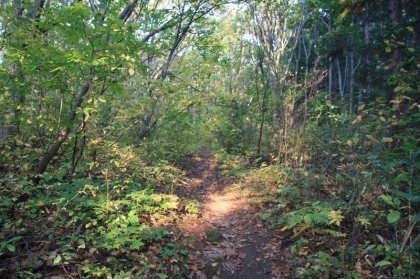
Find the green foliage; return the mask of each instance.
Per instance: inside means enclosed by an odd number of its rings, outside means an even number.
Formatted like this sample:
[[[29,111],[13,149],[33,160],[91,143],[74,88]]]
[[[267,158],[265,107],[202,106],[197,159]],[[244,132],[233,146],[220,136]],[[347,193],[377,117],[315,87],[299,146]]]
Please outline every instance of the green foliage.
[[[280,185],[284,185],[289,178],[290,171],[282,165],[270,165],[262,164],[259,169],[254,169],[247,173],[246,180],[248,183],[255,184],[265,184],[265,187],[275,188],[279,187],[281,189]]]
[[[291,262],[297,269],[296,275],[303,278],[322,277],[335,277],[356,278],[361,275],[383,273],[395,276],[417,276],[415,259],[418,254],[417,243],[409,244],[409,239],[415,235],[418,197],[418,144],[410,135],[415,129],[405,120],[397,123],[392,118],[392,112],[383,99],[376,100],[367,105],[359,105],[357,115],[344,115],[342,105],[330,105],[323,95],[313,101],[309,112],[313,113],[307,124],[305,133],[306,137],[295,143],[301,145],[306,153],[304,163],[305,169],[295,168],[286,168],[282,165],[262,166],[258,169],[252,169],[245,175],[247,184],[252,186],[261,196],[261,202],[267,207],[267,213],[261,216],[274,227],[278,226],[282,231],[291,231],[296,240],[291,247],[291,253],[297,257]],[[411,129],[408,134],[397,132],[391,133],[389,128],[407,124]],[[354,261],[355,256],[348,255],[352,250],[370,258],[371,265],[363,260]],[[416,112],[411,111],[405,116],[411,118]]]
[[[133,278],[188,276],[181,263],[187,254],[169,228],[181,214],[199,212],[199,202],[180,199],[174,195],[184,182],[186,173],[179,168],[183,156],[192,154],[204,146],[220,150],[214,155],[223,175],[239,181],[241,189],[256,192],[253,201],[265,208],[260,217],[272,227],[289,232],[294,242],[289,248],[295,258],[291,262],[296,276],[306,278],[344,277],[419,277],[418,229],[420,192],[419,185],[419,60],[418,35],[415,29],[420,7],[413,1],[310,1],[259,1],[239,4],[238,13],[217,11],[217,16],[209,17],[224,1],[183,2],[135,1],[134,13],[124,19],[125,1],[72,1],[45,1],[23,1],[2,1],[0,12],[0,46],[0,250],[2,277],[42,278],[45,271],[76,266],[83,277]],[[48,168],[39,169],[40,163],[46,160]]]
[[[324,278],[335,277],[334,272],[335,269],[341,267],[341,264],[337,258],[333,257],[326,253],[322,252],[319,252],[310,256],[307,263],[297,271],[297,276],[300,278],[307,278],[320,277]],[[345,278],[351,278],[350,276]]]
[[[240,155],[233,155],[229,154],[225,151],[220,151],[216,153],[215,154],[215,159],[218,164],[222,174],[229,177],[239,177],[245,174],[247,165],[246,158]]]
[[[15,237],[13,237],[7,240],[0,242],[0,256],[4,254],[7,250],[10,252],[15,252],[16,250],[16,248],[15,243],[21,239],[21,237],[19,236]]]
[[[24,266],[20,272],[28,272],[30,267],[37,271],[37,262],[50,267],[66,265],[70,262],[77,263],[85,276],[112,276],[116,278],[123,277],[131,273],[139,275],[152,273],[151,265],[170,257],[174,263],[186,256],[186,252],[180,248],[172,249],[169,255],[165,251],[157,258],[151,257],[159,247],[171,246],[172,238],[169,230],[166,226],[175,221],[174,217],[178,210],[178,197],[167,194],[157,193],[134,182],[123,176],[110,181],[109,178],[114,176],[113,172],[106,172],[102,180],[76,179],[71,183],[64,181],[51,183],[51,178],[48,174],[44,175],[38,191],[34,191],[29,199],[23,204],[15,204],[3,199],[2,210],[4,215],[2,236],[0,244],[0,254],[7,256],[22,250],[20,243],[24,237],[26,230],[33,231],[34,241],[42,243],[54,242],[58,249],[44,248],[36,255],[32,266]],[[16,236],[5,238],[6,233],[10,234],[17,225],[22,232]],[[31,223],[42,219],[46,224],[38,228],[34,227]],[[165,273],[170,272],[161,267],[155,272]],[[8,188],[9,193],[17,194],[16,189]],[[9,214],[12,207],[15,213],[13,219]],[[89,259],[89,264],[83,263],[85,259]],[[15,219],[13,226],[9,223]],[[35,220],[30,223],[26,220]],[[102,260],[106,257],[106,263]],[[59,233],[64,230],[65,234]]]
[[[345,219],[340,210],[334,210],[331,204],[324,202],[318,201],[309,206],[301,207],[300,209],[292,211],[279,218],[278,223],[280,226],[285,225],[284,229],[291,229],[296,228],[295,232],[301,233],[304,230],[327,226],[340,226],[340,223]]]
[[[187,201],[185,207],[185,211],[190,214],[198,214],[200,211],[200,205],[198,201],[192,200],[191,201]]]

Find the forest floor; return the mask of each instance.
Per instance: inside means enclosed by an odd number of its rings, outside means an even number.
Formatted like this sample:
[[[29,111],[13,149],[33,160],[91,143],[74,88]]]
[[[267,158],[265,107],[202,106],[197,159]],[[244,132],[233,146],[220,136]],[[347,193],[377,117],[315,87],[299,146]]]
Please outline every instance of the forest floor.
[[[197,155],[186,160],[185,165],[190,182],[180,193],[183,197],[200,201],[200,213],[194,216],[190,215],[186,217],[178,223],[178,229],[190,251],[189,264],[191,271],[189,278],[239,278],[244,279],[287,278],[291,276],[291,268],[285,261],[292,256],[286,249],[287,242],[282,235],[268,231],[261,218],[261,213],[257,205],[249,202],[253,195],[251,191],[242,188],[240,184],[222,177],[210,151],[206,149],[200,151]]]

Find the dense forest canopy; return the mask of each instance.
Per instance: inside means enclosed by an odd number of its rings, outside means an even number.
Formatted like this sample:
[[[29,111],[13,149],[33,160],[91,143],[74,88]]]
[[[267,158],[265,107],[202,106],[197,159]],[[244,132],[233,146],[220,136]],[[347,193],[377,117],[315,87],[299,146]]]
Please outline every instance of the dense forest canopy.
[[[187,179],[183,165],[185,158],[204,148],[212,148],[224,177],[238,181],[257,193],[264,225],[289,235],[294,276],[305,278],[322,277],[364,278],[369,277],[419,277],[419,116],[419,1],[394,0],[378,1],[356,0],[275,0],[237,1],[215,0],[135,0],[123,1],[95,0],[15,0],[0,2],[0,277],[31,278],[65,273],[69,276],[124,278],[183,278],[190,272],[182,259],[189,256],[168,225],[155,225],[151,219],[192,213],[195,202],[180,195]],[[170,249],[170,256],[160,253],[154,261],[148,255],[156,249]]]

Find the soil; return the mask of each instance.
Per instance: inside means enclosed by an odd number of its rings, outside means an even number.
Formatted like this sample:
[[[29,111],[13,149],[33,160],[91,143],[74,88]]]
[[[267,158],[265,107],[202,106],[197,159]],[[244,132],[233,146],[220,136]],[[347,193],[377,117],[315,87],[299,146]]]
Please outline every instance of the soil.
[[[188,215],[178,223],[178,229],[183,236],[184,240],[190,251],[190,257],[187,263],[191,271],[189,278],[211,278],[254,279],[291,278],[290,266],[286,264],[286,259],[292,255],[281,245],[285,243],[282,236],[268,231],[260,216],[259,210],[250,203],[250,194],[234,181],[223,179],[210,151],[206,149],[200,151],[197,155],[186,160],[185,167],[190,182],[180,190],[185,198],[200,201],[200,213]]]

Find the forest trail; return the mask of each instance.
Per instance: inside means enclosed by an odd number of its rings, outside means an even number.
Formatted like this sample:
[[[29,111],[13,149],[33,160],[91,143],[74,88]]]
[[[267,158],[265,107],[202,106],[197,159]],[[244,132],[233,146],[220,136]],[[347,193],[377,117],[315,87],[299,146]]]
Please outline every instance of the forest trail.
[[[205,149],[200,151],[196,156],[190,158],[184,165],[191,182],[183,190],[183,196],[200,201],[200,215],[195,217],[189,216],[179,222],[179,229],[190,251],[189,266],[192,271],[188,278],[212,278],[217,279],[232,278],[251,279],[288,278],[291,273],[290,267],[285,263],[285,259],[291,255],[285,249],[281,250],[283,241],[281,237],[268,232],[263,224],[258,211],[250,202],[250,194],[242,189],[240,184],[222,179],[217,166],[213,158],[210,150]]]

